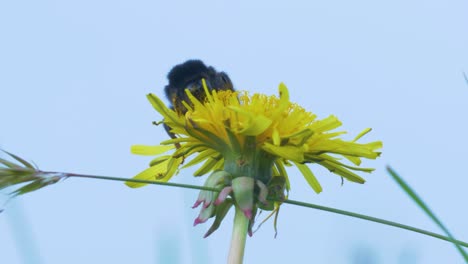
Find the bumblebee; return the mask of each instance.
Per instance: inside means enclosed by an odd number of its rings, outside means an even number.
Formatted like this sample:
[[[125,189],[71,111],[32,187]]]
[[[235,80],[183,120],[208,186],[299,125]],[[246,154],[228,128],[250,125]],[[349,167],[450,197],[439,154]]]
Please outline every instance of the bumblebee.
[[[202,102],[205,100],[205,93],[202,84],[202,79],[205,79],[206,84],[209,91],[216,90],[230,90],[234,91],[233,85],[228,75],[224,72],[218,72],[211,66],[207,67],[201,60],[189,60],[181,64],[174,66],[167,76],[169,83],[164,89],[166,95],[171,104],[171,108],[175,110],[179,114],[185,114],[187,110],[181,101],[189,102],[185,89],[188,89],[196,98]]]
[[[218,72],[212,66],[207,66],[200,60],[189,60],[181,64],[174,66],[167,75],[168,83],[164,89],[166,96],[171,103],[170,108],[176,111],[180,115],[186,114],[187,110],[182,101],[189,103],[188,97],[185,91],[187,88],[191,93],[192,95],[202,102],[204,102],[206,98],[205,92],[202,83],[202,79],[205,80],[207,87],[210,92],[214,90],[230,90],[234,91],[233,85],[228,75],[224,72]],[[170,137],[174,138],[177,136],[170,132],[170,128],[165,124],[165,128]]]

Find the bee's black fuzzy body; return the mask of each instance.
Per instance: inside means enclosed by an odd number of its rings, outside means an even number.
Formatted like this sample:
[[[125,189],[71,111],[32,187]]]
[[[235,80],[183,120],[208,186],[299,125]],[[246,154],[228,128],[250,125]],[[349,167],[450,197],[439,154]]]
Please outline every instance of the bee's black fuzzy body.
[[[234,91],[233,85],[228,75],[224,72],[218,72],[212,66],[207,66],[200,60],[189,60],[181,64],[174,66],[170,71],[167,76],[169,83],[165,86],[164,91],[170,103],[170,107],[176,111],[180,115],[186,114],[187,110],[182,102],[190,103],[185,90],[188,89],[199,101],[204,102],[206,98],[205,92],[202,83],[202,79],[204,79],[207,85],[208,91],[218,90],[230,90]],[[172,138],[177,138],[174,134],[170,132],[170,128],[165,124],[165,128],[167,132]]]
[[[208,91],[217,90],[234,90],[232,82],[226,73],[216,71],[212,66],[206,66],[201,60],[189,60],[173,67],[167,76],[169,82],[164,89],[166,96],[171,103],[171,107],[176,110],[177,113],[184,114],[187,110],[181,101],[189,102],[187,95],[185,91],[187,89],[198,99],[202,102],[205,100],[205,93],[202,84],[202,79],[204,79],[207,85]]]

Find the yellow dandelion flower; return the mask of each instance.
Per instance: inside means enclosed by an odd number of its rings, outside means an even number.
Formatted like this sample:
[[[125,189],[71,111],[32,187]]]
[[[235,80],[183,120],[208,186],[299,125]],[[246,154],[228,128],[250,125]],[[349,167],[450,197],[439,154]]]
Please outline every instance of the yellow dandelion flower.
[[[338,137],[347,132],[334,130],[341,126],[341,122],[333,115],[322,119],[289,100],[288,88],[283,84],[279,84],[279,97],[260,94],[250,95],[246,92],[216,91],[209,92],[205,84],[206,101],[201,101],[187,91],[189,102],[183,102],[187,110],[186,115],[180,115],[175,111],[170,109],[156,96],[151,93],[147,96],[151,104],[163,117],[163,121],[178,138],[163,141],[158,146],[132,146],[132,153],[144,155],[160,155],[150,163],[150,167],[136,176],[137,179],[167,181],[181,169],[203,163],[194,175],[200,176],[214,171],[205,184],[210,187],[223,188],[219,196],[201,192],[197,205],[203,203],[202,212],[195,223],[201,223],[214,216],[222,218],[232,204],[238,206],[250,221],[249,232],[257,209],[278,210],[280,203],[268,204],[267,199],[276,200],[289,190],[289,181],[286,167],[293,165],[297,167],[308,183],[317,194],[323,189],[308,165],[314,163],[323,166],[333,173],[351,182],[362,183],[366,181],[355,172],[370,172],[374,169],[359,167],[362,158],[375,159],[380,155],[381,142],[360,143],[356,142],[371,129],[366,129],[349,142]],[[131,187],[139,187],[145,185],[140,183],[126,183]],[[223,210],[215,210],[221,203]],[[173,153],[168,155],[161,155],[169,151]],[[209,233],[214,231],[212,226]],[[234,200],[228,198],[230,194]]]
[[[197,177],[213,170],[223,168],[225,159],[238,159],[245,148],[245,143],[248,138],[256,145],[253,149],[264,153],[277,169],[285,173],[284,166],[292,163],[297,166],[312,188],[317,192],[323,190],[306,164],[316,163],[328,169],[332,172],[352,182],[364,183],[364,179],[352,171],[372,172],[371,168],[360,168],[361,158],[375,159],[381,153],[376,151],[383,146],[380,141],[363,144],[355,142],[371,129],[367,129],[352,141],[345,141],[337,137],[346,132],[333,132],[342,124],[334,115],[321,120],[295,103],[290,102],[287,87],[281,83],[279,89],[280,97],[255,94],[251,96],[246,92],[219,91],[207,92],[207,102],[201,102],[188,92],[190,102],[185,103],[188,110],[185,116],[180,116],[174,111],[170,109],[155,95],[149,94],[148,99],[156,110],[164,117],[164,122],[180,137],[162,142],[160,146],[134,146],[131,151],[136,154],[151,155],[158,155],[174,148],[174,143],[179,143],[181,147],[171,155],[159,157],[151,163],[151,168],[138,175],[136,178],[145,179],[168,180],[174,175],[182,161],[193,155],[197,156],[182,167],[185,168],[202,162],[206,162],[196,173]],[[340,161],[340,156],[348,160],[356,166],[350,166]],[[269,179],[273,175],[258,175],[255,177]],[[130,183],[133,187],[142,185]]]

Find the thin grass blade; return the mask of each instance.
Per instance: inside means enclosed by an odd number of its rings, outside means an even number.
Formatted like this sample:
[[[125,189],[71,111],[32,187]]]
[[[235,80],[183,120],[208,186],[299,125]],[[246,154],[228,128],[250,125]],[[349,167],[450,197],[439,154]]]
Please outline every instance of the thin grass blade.
[[[452,241],[451,241],[455,246],[463,257],[466,263],[468,263],[468,256],[462,247],[455,243],[455,239],[451,233],[435,215],[419,196],[415,193],[409,185],[394,171],[391,167],[387,166],[387,170],[388,172],[402,189],[406,192],[417,205],[436,223],[445,233]]]
[[[466,73],[464,72],[463,71],[464,78],[468,86],[468,77]]]

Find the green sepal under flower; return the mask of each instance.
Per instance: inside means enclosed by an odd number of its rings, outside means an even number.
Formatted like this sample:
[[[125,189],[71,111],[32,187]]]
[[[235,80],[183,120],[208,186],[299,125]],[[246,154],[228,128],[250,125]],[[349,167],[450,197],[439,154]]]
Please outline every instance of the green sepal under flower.
[[[198,198],[192,208],[196,208],[201,204],[203,204],[199,215],[194,221],[194,225],[206,222],[210,218],[214,216],[216,211],[216,207],[220,205],[215,203],[218,197],[219,192],[212,191],[206,190],[202,190],[199,194]],[[205,182],[204,186],[212,188],[221,189],[230,184],[231,180],[231,175],[224,171],[219,170],[214,172],[209,176]]]
[[[232,179],[232,175],[226,171],[218,170],[210,175],[205,182],[204,187],[214,188],[220,190],[219,192],[207,190],[200,191],[198,198],[192,208],[202,205],[199,215],[194,221],[194,226],[205,222],[210,218],[215,217],[213,224],[206,233],[204,237],[208,236],[218,229],[228,210],[234,205],[240,209],[249,221],[248,235],[252,235],[252,229],[254,224],[258,209],[270,211],[277,214],[279,206],[285,198],[285,178],[280,176],[274,176],[267,186],[262,182],[251,177],[242,176]]]
[[[212,225],[205,234],[204,237],[205,238],[212,234],[212,233],[218,229],[222,221],[225,217],[230,209],[234,204],[232,199],[231,198],[227,198],[221,203],[217,205],[216,204],[215,220],[214,220]]]
[[[271,211],[275,209],[274,202],[270,201],[276,201],[280,203],[287,198],[285,193],[286,189],[286,180],[284,177],[280,176],[273,176],[267,186],[267,193],[266,200],[270,202],[267,203],[261,203],[261,202],[257,204],[260,209],[268,211]]]
[[[236,203],[248,219],[252,219],[252,213],[254,205],[254,197],[255,179],[251,177],[241,176],[243,177],[238,177],[232,180],[232,189],[233,193]]]

